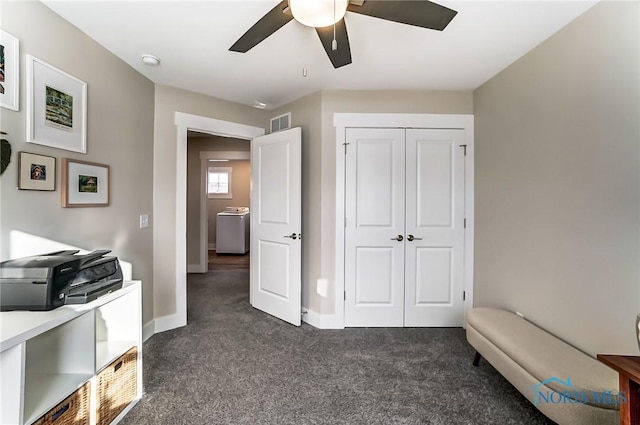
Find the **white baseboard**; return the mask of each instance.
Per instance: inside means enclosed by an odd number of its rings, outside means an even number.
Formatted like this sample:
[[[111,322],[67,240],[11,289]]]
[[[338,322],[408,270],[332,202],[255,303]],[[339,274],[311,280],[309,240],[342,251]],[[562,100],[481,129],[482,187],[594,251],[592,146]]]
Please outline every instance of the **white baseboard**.
[[[205,273],[209,270],[207,270],[207,265],[195,264],[189,264],[191,265],[187,265],[187,273]]]
[[[302,321],[306,323],[319,329],[344,329],[344,324],[337,321],[335,315],[326,315],[320,314],[306,309],[302,309],[307,312],[302,317]]]
[[[142,338],[143,342],[146,342],[149,338],[155,334],[155,322],[156,321],[152,320],[144,325],[143,324],[142,333]]]
[[[173,314],[171,315],[159,317],[154,319],[154,333],[158,333],[174,329],[181,327],[186,326],[186,321],[177,314]]]
[[[208,245],[208,249],[211,250],[216,250],[216,244],[214,243],[209,243]]]

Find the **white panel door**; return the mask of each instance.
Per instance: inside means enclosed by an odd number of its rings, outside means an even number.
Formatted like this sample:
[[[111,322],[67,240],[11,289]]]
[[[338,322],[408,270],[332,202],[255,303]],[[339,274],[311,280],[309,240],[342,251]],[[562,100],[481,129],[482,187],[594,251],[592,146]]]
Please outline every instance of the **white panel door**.
[[[301,322],[301,128],[294,128],[287,130],[255,138],[251,141],[251,234],[250,299],[252,306],[276,317],[298,326]]]
[[[463,325],[463,272],[464,250],[464,150],[460,147],[464,142],[464,130],[408,129],[406,136],[406,234],[405,261],[405,326],[447,326],[456,327]]]
[[[346,178],[346,223],[345,234],[347,243],[345,247],[345,326],[403,326],[404,283],[404,231],[405,129],[347,129],[346,136],[347,147],[346,156],[347,171]]]

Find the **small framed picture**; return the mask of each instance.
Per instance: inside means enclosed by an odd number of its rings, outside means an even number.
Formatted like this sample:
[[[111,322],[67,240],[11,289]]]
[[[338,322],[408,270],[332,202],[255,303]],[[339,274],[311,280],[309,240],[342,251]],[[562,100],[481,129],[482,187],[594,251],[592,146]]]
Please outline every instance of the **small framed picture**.
[[[110,201],[109,195],[110,189],[110,166],[102,164],[70,159],[62,157],[62,207],[66,208],[75,207],[104,207],[109,205]]]
[[[27,70],[26,75],[26,120],[27,124],[26,133],[28,142],[71,151],[86,153],[86,145],[87,87],[86,83],[30,55],[26,55]]]
[[[0,30],[0,106],[15,111],[19,111],[19,40],[12,35]]]
[[[56,162],[56,158],[48,156],[40,155],[24,152],[18,152],[19,185],[17,189],[26,190],[51,191],[55,191]]]

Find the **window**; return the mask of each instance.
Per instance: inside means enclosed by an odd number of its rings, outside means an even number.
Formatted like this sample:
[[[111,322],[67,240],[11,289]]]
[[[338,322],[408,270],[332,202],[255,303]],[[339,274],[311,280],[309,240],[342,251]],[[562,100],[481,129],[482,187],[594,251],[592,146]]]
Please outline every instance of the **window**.
[[[207,193],[209,198],[228,199],[232,199],[231,184],[232,168],[228,167],[208,167],[207,180]]]
[[[208,194],[228,194],[229,184],[229,174],[226,172],[221,172],[209,171]]]

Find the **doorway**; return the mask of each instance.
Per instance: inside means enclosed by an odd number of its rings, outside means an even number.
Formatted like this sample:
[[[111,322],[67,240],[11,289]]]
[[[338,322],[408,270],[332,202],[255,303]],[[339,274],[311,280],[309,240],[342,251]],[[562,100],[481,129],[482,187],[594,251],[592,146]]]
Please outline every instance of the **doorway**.
[[[175,118],[177,142],[176,155],[176,191],[175,214],[175,290],[176,310],[174,314],[156,319],[154,332],[159,332],[185,326],[187,322],[187,299],[186,288],[187,266],[187,240],[186,236],[187,228],[187,183],[187,132],[191,130],[215,135],[245,139],[251,139],[265,134],[264,128],[257,127],[195,115],[179,112],[175,112]]]
[[[188,273],[205,273],[209,269],[208,264],[210,259],[217,259],[216,251],[226,254],[240,254],[237,250],[231,252],[227,249],[217,249],[217,215],[231,209],[249,208],[251,183],[250,166],[250,140],[244,139],[218,136],[194,131],[188,131],[187,162],[187,269]],[[209,182],[212,172],[217,176],[224,173],[224,180]],[[244,247],[248,248],[249,229],[243,233]],[[245,220],[248,224],[250,215],[246,215]]]

